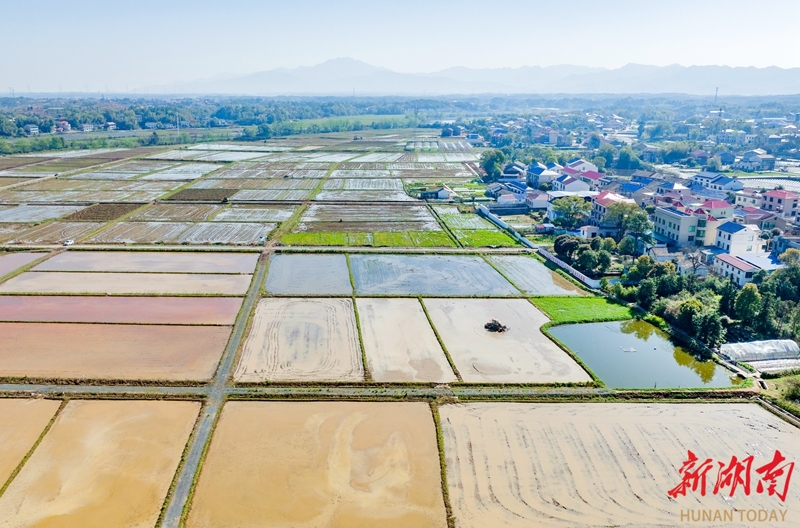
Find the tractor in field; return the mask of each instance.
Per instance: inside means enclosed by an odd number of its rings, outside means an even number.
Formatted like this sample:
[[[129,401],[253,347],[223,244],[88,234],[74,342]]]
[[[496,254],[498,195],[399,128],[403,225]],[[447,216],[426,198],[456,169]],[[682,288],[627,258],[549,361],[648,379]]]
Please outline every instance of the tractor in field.
[[[506,332],[509,328],[496,319],[492,319],[492,320],[484,325],[485,329],[491,332],[500,332],[498,333]]]

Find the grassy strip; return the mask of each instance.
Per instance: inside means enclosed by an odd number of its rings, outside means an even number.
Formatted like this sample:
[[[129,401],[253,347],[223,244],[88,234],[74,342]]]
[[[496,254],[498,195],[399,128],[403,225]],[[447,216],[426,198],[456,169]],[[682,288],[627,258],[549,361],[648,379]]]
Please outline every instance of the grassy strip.
[[[441,479],[441,488],[446,512],[448,528],[455,528],[455,517],[452,509],[447,478],[446,465],[446,458],[444,441],[439,412],[437,403],[431,402],[430,407],[435,426],[440,465]]]
[[[23,273],[27,271],[46,260],[48,258],[60,252],[60,250],[55,250],[57,251],[46,253],[42,253],[42,257],[37,259],[14,270],[10,272],[3,276],[0,276],[0,284]]]
[[[355,297],[356,293],[356,285],[354,276],[353,272],[349,253],[345,253],[347,267],[348,269],[349,279],[353,293],[352,296]]]
[[[450,227],[438,213],[430,204],[426,204],[428,209],[440,225],[452,240],[457,247],[463,247],[462,243],[458,239],[452,231]]]
[[[433,231],[365,232],[326,231],[328,232],[302,232],[288,233],[280,237],[280,242],[287,245],[302,246],[356,246],[379,247],[456,247],[447,234],[443,232]]]
[[[360,349],[362,363],[364,371],[364,378],[366,382],[372,381],[372,377],[367,360],[366,353],[363,341],[362,331],[359,314],[356,302],[356,298],[353,294],[352,301]]]
[[[423,301],[421,296],[416,296],[419,302],[431,328],[452,370],[459,382],[463,382],[463,379],[456,366],[431,318]]]
[[[69,401],[69,399],[64,399],[59,407],[34,443],[17,466],[13,471],[0,490],[0,498],[2,496],[13,480],[17,476],[44,438],[54,424],[56,420]]]
[[[521,288],[508,276],[498,267],[490,259],[487,254],[481,253],[480,255],[486,263],[490,266],[507,281],[515,288],[523,294],[526,292]]]
[[[486,230],[454,230],[455,235],[464,247],[511,247],[519,245],[516,241],[503,232]]]
[[[185,526],[186,520],[190,511],[197,485],[200,478],[205,461],[212,442],[215,431],[223,412],[225,401],[220,404],[219,410],[210,428],[208,439],[199,458],[186,501],[183,506],[179,522],[179,526]],[[187,448],[192,444],[187,441]],[[202,410],[198,417],[202,416]],[[198,424],[201,422],[198,419]],[[165,500],[165,505],[168,503]],[[160,525],[160,522],[155,525]]]
[[[631,308],[604,297],[592,297],[560,296],[558,297],[539,297],[531,298],[530,301],[550,318],[552,323],[556,324],[627,320],[637,316],[637,312]]]
[[[155,526],[161,526],[162,521],[167,509],[182,470],[186,463],[186,459],[196,436],[201,420],[204,405],[201,405],[200,411],[198,414],[191,432],[182,452],[181,457],[177,466],[166,495],[162,504]]]

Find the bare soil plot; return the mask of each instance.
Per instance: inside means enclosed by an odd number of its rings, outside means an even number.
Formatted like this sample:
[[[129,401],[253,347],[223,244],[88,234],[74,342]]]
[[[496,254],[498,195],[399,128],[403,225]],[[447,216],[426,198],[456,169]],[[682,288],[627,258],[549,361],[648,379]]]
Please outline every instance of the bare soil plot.
[[[232,222],[283,222],[289,219],[294,212],[295,208],[291,207],[268,207],[246,206],[232,206],[224,209],[212,219],[213,221]]]
[[[0,223],[4,222],[13,223],[25,223],[40,222],[51,219],[58,218],[81,209],[85,206],[61,206],[39,205],[21,205],[7,209],[0,210]]]
[[[378,190],[370,191],[349,191],[321,190],[313,199],[317,201],[353,201],[357,202],[362,201],[393,202],[414,201],[417,200],[409,196],[403,191],[382,191]]]
[[[434,221],[422,222],[356,222],[345,221],[341,222],[301,222],[294,228],[293,232],[401,232],[442,231],[440,225]]]
[[[131,212],[142,206],[138,204],[116,204],[111,203],[107,204],[96,204],[70,214],[63,218],[64,221],[89,221],[104,222],[114,220]]]
[[[393,190],[403,191],[402,181],[400,179],[384,178],[382,179],[333,179],[327,180],[323,186],[323,189],[330,190]]]
[[[160,324],[179,324],[233,325],[242,303],[242,298],[206,297],[136,297],[42,296],[16,295],[14,296],[0,296],[0,321],[11,322],[113,323]]]
[[[356,222],[436,222],[428,209],[423,205],[398,206],[380,205],[382,206],[351,204],[344,205],[326,204],[311,204],[301,218],[302,222],[311,222],[315,221],[326,222],[337,222],[341,221]]]
[[[104,224],[100,222],[64,222],[59,221],[45,224],[17,234],[7,242],[17,244],[60,244],[68,240],[78,239],[97,229]]]
[[[47,255],[47,253],[42,253],[15,252],[11,253],[0,254],[0,278],[10,273],[15,270]]]
[[[31,178],[26,178],[4,177],[0,172],[0,188],[3,187],[19,183],[30,181],[33,179]]]
[[[108,244],[155,244],[173,241],[184,231],[191,227],[191,223],[172,222],[168,223],[162,222],[120,222],[86,240],[86,242]]]
[[[167,200],[178,201],[199,201],[220,202],[233,196],[239,190],[233,189],[184,189],[170,196]]]
[[[274,255],[270,261],[269,270],[265,287],[266,291],[272,294],[287,295],[352,295],[352,289],[345,255],[284,254]]]
[[[0,377],[27,377],[53,379],[172,380],[186,380],[201,381],[209,379],[214,373],[231,331],[230,326],[193,326],[121,324],[23,323],[0,323],[0,332],[4,336],[0,343]]]
[[[67,405],[30,459],[0,499],[0,527],[32,526],[68,528],[149,527],[154,526],[200,407],[198,402],[136,401],[100,401],[74,400]]]
[[[524,292],[531,295],[545,296],[558,295],[581,295],[583,290],[549,269],[543,264],[534,258],[522,256],[489,256],[490,261],[519,288]]]
[[[351,265],[357,293],[367,295],[497,295],[501,296],[520,294],[517,290],[496,271],[479,257],[465,256],[419,255],[351,255]]]
[[[194,225],[174,240],[178,243],[185,244],[215,244],[238,245],[255,245],[278,226],[274,223],[263,224],[259,223],[236,223],[214,222],[203,222]]]
[[[232,275],[161,273],[96,273],[86,272],[82,273],[62,272],[25,272],[0,284],[0,292],[9,293],[80,293],[118,295],[138,294],[147,295],[245,295],[251,279],[251,275]]]
[[[21,157],[5,156],[0,158],[0,170],[6,170],[24,166],[39,162],[51,160],[53,158],[41,157]]]
[[[73,190],[96,189],[99,184],[110,183],[119,183],[117,182],[98,182],[86,180],[76,180],[70,178],[66,179],[48,179],[24,186],[24,191],[50,191]]]
[[[129,217],[128,221],[162,222],[166,221],[181,222],[194,222],[206,220],[212,217],[223,206],[207,204],[155,204]]]
[[[213,273],[236,273],[249,274],[254,270],[258,259],[258,253],[181,252],[159,252],[145,251],[141,252],[121,251],[70,251],[60,254],[36,267],[35,271],[92,271],[117,272]]]
[[[754,470],[770,461],[777,449],[792,462],[800,458],[798,430],[755,404],[626,404],[618,403],[584,404],[474,403],[439,407],[445,447],[449,494],[457,526],[465,528],[495,526],[519,527],[630,526],[677,526],[688,524],[680,511],[694,510],[696,515],[704,510],[734,513],[734,522],[716,522],[713,526],[751,526],[768,523],[741,522],[739,513],[748,510],[788,510],[785,526],[800,523],[798,494],[792,492],[785,502],[755,491],[761,476]],[[751,494],[747,496],[741,485],[730,498],[730,485],[713,495],[719,464],[729,464],[733,455],[739,460],[753,454]],[[714,467],[707,474],[708,488],[704,497],[698,489],[672,499],[667,493],[681,482],[679,471],[690,449],[699,458],[695,470],[709,457]],[[795,467],[795,480],[800,471]]]
[[[61,402],[56,400],[32,399],[0,399],[0,421],[3,425],[0,429],[0,482],[5,483],[15,469],[39,437],[59,407]]]
[[[524,299],[426,299],[424,302],[433,323],[464,381],[487,383],[553,383],[590,382],[591,378],[572,358],[538,329],[549,319]],[[483,325],[495,318],[509,329],[504,332],[489,332]]]
[[[187,520],[187,528],[214,528],[222,526],[314,526],[336,528],[378,526],[386,528],[441,528],[447,525],[442,492],[435,430],[429,407],[421,403],[322,402],[229,402],[225,406],[201,474]]]
[[[32,226],[29,224],[24,224],[0,223],[0,241],[12,237],[18,233],[21,233]]]
[[[250,332],[244,344],[241,357],[233,378],[238,382],[287,381],[362,381],[364,374],[352,303],[350,299],[267,298],[260,301],[255,311]]]
[[[457,380],[433,332],[418,299],[397,299],[361,298],[356,300],[365,352],[373,380],[380,382],[434,382],[445,383]]]
[[[311,191],[302,189],[294,190],[270,189],[268,190],[243,190],[238,192],[232,199],[232,201],[298,201],[308,199],[311,195]]]

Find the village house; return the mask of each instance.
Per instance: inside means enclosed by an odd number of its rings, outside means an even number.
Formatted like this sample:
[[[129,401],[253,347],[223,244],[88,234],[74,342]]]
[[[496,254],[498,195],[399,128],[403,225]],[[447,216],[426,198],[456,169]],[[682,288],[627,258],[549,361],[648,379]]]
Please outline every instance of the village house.
[[[747,253],[762,253],[761,239],[759,237],[760,229],[754,225],[744,225],[729,221],[718,225],[715,246],[729,254],[738,256]]]
[[[735,205],[738,207],[760,207],[761,203],[761,194],[758,190],[746,188],[735,193]]]
[[[589,224],[598,228],[599,235],[605,237],[612,237],[616,238],[619,234],[619,227],[616,225],[610,225],[604,221],[609,207],[615,203],[629,203],[635,205],[635,201],[618,194],[603,191],[592,199],[592,209],[590,215]]]
[[[555,191],[569,191],[571,192],[586,191],[590,190],[590,185],[583,181],[575,177],[568,175],[564,175],[552,181],[552,189]]]
[[[727,254],[719,254],[714,260],[712,268],[716,274],[722,277],[728,278],[734,283],[741,287],[752,281],[752,277],[760,268],[743,260],[735,256]]]
[[[798,217],[798,202],[800,202],[800,197],[798,194],[784,190],[774,189],[761,194],[761,209],[768,211],[774,212],[780,217],[794,219]]]
[[[762,149],[754,149],[743,154],[740,160],[733,164],[733,167],[739,169],[746,171],[767,171],[774,170],[776,160],[774,156],[768,154]]]

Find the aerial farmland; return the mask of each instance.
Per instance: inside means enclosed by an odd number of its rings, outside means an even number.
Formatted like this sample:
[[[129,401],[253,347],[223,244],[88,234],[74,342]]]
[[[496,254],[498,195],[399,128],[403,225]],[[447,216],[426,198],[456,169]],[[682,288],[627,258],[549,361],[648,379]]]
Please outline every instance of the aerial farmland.
[[[673,526],[685,510],[784,511],[783,527],[800,524],[800,434],[797,419],[762,400],[752,378],[716,362],[694,358],[630,306],[611,300],[570,276],[466,202],[419,200],[419,189],[474,183],[480,151],[459,140],[441,141],[424,129],[369,131],[361,140],[344,133],[312,134],[254,142],[214,142],[186,146],[78,152],[31,165],[14,156],[3,158],[0,173],[0,528],[29,526],[194,528],[264,526],[388,527]],[[708,488],[715,486],[718,464],[752,456],[752,493],[669,493],[680,484],[689,451],[714,462]],[[757,491],[757,468],[769,463],[777,451],[785,458],[778,484],[795,479],[785,496]],[[665,355],[681,377],[659,368],[618,368],[605,360],[634,353]],[[589,330],[623,338],[625,347],[593,338]]]

